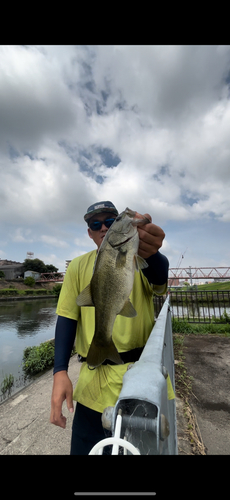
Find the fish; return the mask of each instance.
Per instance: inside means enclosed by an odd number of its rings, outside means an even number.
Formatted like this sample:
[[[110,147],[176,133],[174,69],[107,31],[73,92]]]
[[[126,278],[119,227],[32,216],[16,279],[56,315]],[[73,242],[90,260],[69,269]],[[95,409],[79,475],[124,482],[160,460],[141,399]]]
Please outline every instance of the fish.
[[[99,248],[95,262],[92,278],[89,284],[78,296],[76,300],[77,304],[82,307],[87,306],[95,307],[95,331],[86,359],[88,366],[94,368],[98,367],[107,359],[112,361],[116,364],[124,364],[114,343],[112,336],[114,322],[118,314],[131,318],[135,317],[137,313],[130,300],[129,296],[132,291],[135,271],[148,267],[147,263],[142,257],[138,256],[139,238],[137,227],[148,223],[151,221],[145,217],[141,218],[136,218],[136,212],[127,207],[123,212],[118,215],[108,230]]]

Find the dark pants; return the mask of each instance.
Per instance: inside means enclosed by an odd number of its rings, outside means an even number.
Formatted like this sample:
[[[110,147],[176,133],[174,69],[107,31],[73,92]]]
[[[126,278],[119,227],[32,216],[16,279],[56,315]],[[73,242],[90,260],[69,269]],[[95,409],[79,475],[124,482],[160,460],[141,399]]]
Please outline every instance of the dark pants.
[[[110,431],[105,430],[102,426],[101,419],[102,414],[86,407],[79,403],[77,403],[72,427],[71,449],[70,454],[73,455],[88,455],[93,446],[100,441],[112,435]],[[111,454],[111,446],[106,446],[104,450],[103,454]]]

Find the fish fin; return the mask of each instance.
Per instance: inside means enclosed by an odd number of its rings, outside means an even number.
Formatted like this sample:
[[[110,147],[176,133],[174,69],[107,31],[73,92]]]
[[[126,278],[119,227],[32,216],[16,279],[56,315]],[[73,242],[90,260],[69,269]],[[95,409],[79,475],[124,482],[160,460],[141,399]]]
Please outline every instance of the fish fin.
[[[86,361],[89,366],[95,367],[95,368],[99,366],[107,359],[112,361],[117,364],[124,364],[123,360],[122,360],[112,339],[111,337],[111,341],[108,344],[104,346],[97,344],[97,342],[93,339],[88,352],[87,356]]]
[[[118,254],[117,253],[116,264],[116,268],[121,268],[125,266],[126,262],[126,258],[127,250],[123,251],[122,250],[120,247]]]
[[[135,259],[136,270],[139,271],[139,269],[144,269],[148,267],[148,264],[145,259],[141,257],[138,254],[137,256],[136,254]]]
[[[91,292],[91,290],[90,283],[78,296],[76,300],[77,304],[80,306],[94,306],[92,299]]]
[[[126,317],[133,317],[137,316],[137,313],[130,300],[128,299],[122,309],[119,314]]]

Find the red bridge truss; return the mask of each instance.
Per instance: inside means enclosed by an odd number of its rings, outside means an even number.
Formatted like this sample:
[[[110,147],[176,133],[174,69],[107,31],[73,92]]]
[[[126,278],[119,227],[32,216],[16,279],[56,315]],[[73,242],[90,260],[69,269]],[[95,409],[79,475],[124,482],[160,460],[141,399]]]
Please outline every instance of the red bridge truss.
[[[230,267],[197,267],[195,268],[191,267],[186,268],[169,268],[169,280],[173,280],[204,279],[208,280],[217,278],[222,279],[230,280]],[[66,272],[56,272],[54,273],[42,273],[37,281],[38,282],[54,281],[55,282],[63,282],[64,277]]]
[[[169,268],[169,279],[190,279],[188,278],[197,279],[214,279],[216,278],[230,280],[230,267],[197,267],[195,268],[191,267],[186,268]]]
[[[51,273],[41,273],[39,279],[38,278],[37,282],[46,282],[50,281],[59,282],[63,282],[64,277],[65,273],[63,272],[53,272],[55,273],[49,272]]]

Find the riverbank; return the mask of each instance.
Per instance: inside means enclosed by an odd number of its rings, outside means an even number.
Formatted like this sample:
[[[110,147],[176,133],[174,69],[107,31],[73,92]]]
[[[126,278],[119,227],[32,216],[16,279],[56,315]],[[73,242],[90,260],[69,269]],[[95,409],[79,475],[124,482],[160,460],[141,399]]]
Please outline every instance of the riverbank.
[[[17,301],[34,300],[39,299],[43,299],[53,298],[51,299],[57,298],[57,296],[53,294],[39,295],[33,294],[35,295],[30,295],[12,296],[4,297],[0,296],[0,302]]]
[[[28,289],[28,285],[25,285],[24,281],[25,280],[21,279],[8,280],[1,278],[0,281],[0,292],[2,291],[1,290],[6,288],[10,288],[18,290],[24,290]],[[51,290],[56,283],[56,282],[51,281],[53,282],[44,282],[40,283],[36,282],[31,288],[33,290],[38,289]]]

